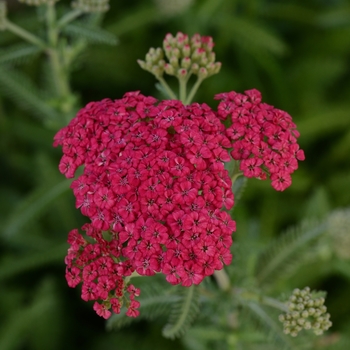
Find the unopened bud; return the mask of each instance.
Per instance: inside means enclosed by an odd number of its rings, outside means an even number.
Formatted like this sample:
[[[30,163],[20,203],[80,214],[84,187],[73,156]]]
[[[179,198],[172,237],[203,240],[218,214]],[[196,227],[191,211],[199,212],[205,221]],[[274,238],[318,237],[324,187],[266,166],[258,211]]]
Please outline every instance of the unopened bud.
[[[109,8],[109,0],[77,0],[72,2],[72,7],[80,10],[87,13],[106,12]]]
[[[39,6],[44,4],[48,4],[52,5],[59,0],[19,0],[19,2],[23,3],[30,6]]]
[[[203,67],[201,67],[198,72],[198,77],[201,79],[205,79],[208,75],[207,69]]]
[[[187,69],[189,69],[191,65],[191,59],[188,57],[186,57],[182,59],[181,62],[181,67]]]
[[[315,293],[311,293],[310,287],[307,287],[302,290],[296,288],[290,297],[287,305],[289,310],[286,314],[280,315],[279,320],[283,323],[284,333],[295,336],[303,329],[307,330],[312,328],[315,334],[321,334],[329,328],[332,324],[329,319],[330,317],[329,313],[326,313],[327,309],[325,305],[323,305],[325,301],[324,297],[316,297]],[[293,319],[289,322],[287,320],[289,319]]]
[[[177,73],[179,78],[182,79],[186,78],[186,77],[188,73],[187,69],[181,68],[183,69],[179,69]]]
[[[190,45],[186,44],[182,49],[182,55],[185,57],[189,57],[191,53],[191,49]]]
[[[165,72],[169,75],[173,75],[175,74],[175,70],[173,66],[169,64],[165,64],[164,69]]]
[[[175,68],[178,68],[179,65],[178,58],[174,56],[172,57],[171,57],[169,61],[170,65],[171,65]]]

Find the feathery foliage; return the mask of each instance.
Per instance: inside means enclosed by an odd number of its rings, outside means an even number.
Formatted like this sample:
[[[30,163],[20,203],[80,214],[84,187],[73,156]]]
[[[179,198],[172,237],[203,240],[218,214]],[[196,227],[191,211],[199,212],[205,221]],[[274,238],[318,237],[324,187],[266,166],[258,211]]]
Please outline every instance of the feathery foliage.
[[[82,23],[77,23],[73,24],[70,24],[65,27],[64,30],[65,33],[73,37],[86,40],[92,43],[98,43],[112,45],[117,45],[118,41],[114,34],[96,27],[87,26]]]
[[[25,63],[35,58],[42,50],[36,46],[25,44],[16,44],[4,49],[0,49],[0,64],[7,64],[16,65]]]
[[[178,303],[180,301],[181,297],[174,292],[174,290],[164,287],[164,283],[161,283],[156,281],[151,284],[143,285],[142,288],[142,293],[138,299],[141,304],[140,311],[140,315],[135,319],[126,316],[124,311],[119,314],[114,314],[107,322],[106,327],[110,330],[115,329],[119,329],[130,324],[134,321],[138,322],[143,319],[150,320],[160,317],[164,317],[168,315],[169,309],[174,303]]]
[[[192,322],[197,315],[199,308],[199,297],[198,292],[196,286],[192,285],[191,287],[185,288],[180,292],[181,299],[173,305],[170,314],[168,322],[163,329],[163,334],[165,337],[173,339],[185,333],[187,328]]]
[[[256,264],[256,277],[259,284],[262,285],[266,283],[276,282],[280,276],[285,276],[286,271],[290,268],[291,264],[296,268],[302,266],[306,255],[310,254],[310,250],[311,244],[314,244],[321,236],[325,232],[327,227],[325,223],[319,223],[308,221],[303,221],[301,225],[290,229],[271,242],[261,253]]]

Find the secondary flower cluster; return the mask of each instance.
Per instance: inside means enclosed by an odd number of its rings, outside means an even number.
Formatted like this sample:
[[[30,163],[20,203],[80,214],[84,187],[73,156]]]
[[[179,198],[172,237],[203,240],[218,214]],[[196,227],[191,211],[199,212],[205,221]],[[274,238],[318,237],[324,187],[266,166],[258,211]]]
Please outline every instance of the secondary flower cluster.
[[[78,113],[71,123],[56,134],[54,146],[62,145],[64,155],[58,168],[68,178],[72,178],[79,166],[84,165],[84,173],[71,183],[76,199],[76,207],[92,220],[86,234],[94,239],[93,243],[86,241],[75,231],[70,235],[78,238],[79,244],[73,247],[75,240],[70,238],[69,242],[72,246],[67,257],[67,281],[73,287],[83,281],[83,300],[103,300],[102,304],[95,304],[95,310],[105,317],[109,316],[109,306],[116,312],[120,310],[115,295],[119,295],[126,287],[121,281],[135,271],[141,275],[152,275],[156,272],[165,273],[168,283],[186,286],[200,283],[203,279],[230,262],[232,258],[230,250],[235,223],[226,212],[221,210],[223,206],[229,209],[233,206],[232,182],[223,164],[231,159],[226,149],[231,145],[225,134],[225,129],[216,115],[207,105],[194,103],[185,107],[179,100],[158,101],[152,97],[146,97],[137,92],[124,94],[123,99],[112,101],[107,99],[90,103]],[[95,267],[103,260],[103,274]],[[104,230],[110,232],[109,242],[106,238]],[[132,299],[132,310],[137,306]],[[131,317],[136,314],[130,311]]]
[[[312,329],[316,335],[320,335],[331,327],[332,323],[330,320],[330,315],[327,311],[327,307],[324,305],[325,299],[322,297],[315,297],[312,293],[309,287],[305,287],[303,290],[295,289],[289,299],[288,306],[289,311],[287,313],[279,315],[279,319],[283,324],[285,334],[289,334],[295,337],[303,329],[307,330]]]
[[[75,287],[81,282],[83,283],[81,297],[85,301],[95,301],[93,308],[98,315],[106,319],[111,316],[111,308],[116,313],[120,313],[121,307],[125,304],[127,308],[126,316],[137,317],[139,314],[138,308],[141,304],[135,300],[135,296],[139,296],[140,290],[136,288],[131,284],[125,283],[124,277],[131,274],[126,264],[119,262],[120,252],[117,241],[113,236],[106,237],[107,233],[103,236],[100,231],[96,229],[90,224],[85,224],[82,229],[86,231],[87,240],[75,229],[69,232],[68,237],[68,242],[71,246],[65,259],[66,267],[66,279],[70,287]],[[127,292],[129,295],[129,299],[124,296]],[[102,301],[100,304],[98,300]]]
[[[218,107],[218,117],[224,120],[230,117],[231,124],[227,130],[227,135],[231,141],[233,150],[231,152],[232,158],[240,161],[240,169],[247,178],[255,177],[259,179],[266,179],[268,174],[272,182],[272,187],[281,192],[291,185],[291,174],[298,168],[298,164],[297,160],[305,160],[304,152],[300,150],[297,141],[299,134],[289,114],[285,112],[265,103],[261,103],[261,93],[255,89],[246,91],[244,94],[234,92],[222,93],[215,96],[216,99],[221,101]]]

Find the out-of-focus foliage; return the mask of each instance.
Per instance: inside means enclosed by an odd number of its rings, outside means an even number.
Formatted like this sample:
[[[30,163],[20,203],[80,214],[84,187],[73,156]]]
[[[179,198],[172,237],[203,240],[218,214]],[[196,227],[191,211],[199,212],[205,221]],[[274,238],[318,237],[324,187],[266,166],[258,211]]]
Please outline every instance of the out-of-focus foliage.
[[[350,2],[346,0],[232,0],[161,0],[135,1],[111,1],[111,9],[103,16],[102,29],[92,30],[84,19],[73,22],[65,30],[66,36],[84,46],[74,60],[70,77],[72,100],[55,99],[55,82],[49,72],[44,54],[7,31],[0,31],[0,308],[0,350],[29,349],[148,349],[155,348],[178,349],[282,349],[291,339],[276,339],[274,329],[282,326],[278,321],[278,315],[263,308],[253,299],[241,298],[239,291],[231,295],[222,295],[215,310],[199,305],[201,315],[191,330],[180,340],[171,341],[160,336],[168,318],[161,316],[170,312],[169,300],[181,304],[174,296],[159,296],[154,288],[144,292],[153,321],[144,320],[113,332],[106,332],[105,323],[80,299],[77,291],[68,288],[64,279],[64,257],[68,246],[64,243],[69,230],[80,226],[85,221],[74,208],[74,199],[69,190],[69,182],[56,170],[61,151],[52,148],[52,138],[59,127],[66,124],[65,118],[87,102],[104,98],[119,98],[127,91],[137,90],[163,98],[156,88],[154,77],[139,68],[136,60],[143,57],[151,46],[158,47],[166,34],[181,31],[190,35],[197,33],[214,37],[217,60],[223,63],[222,72],[204,82],[194,100],[216,106],[212,96],[220,92],[256,88],[262,91],[265,101],[291,113],[301,135],[299,140],[307,158],[293,175],[293,185],[283,193],[274,192],[266,181],[250,180],[234,212],[237,228],[234,260],[228,271],[238,285],[244,279],[247,289],[259,280],[259,287],[284,300],[289,298],[283,292],[308,285],[313,289],[327,290],[327,305],[334,325],[326,336],[299,345],[312,344],[312,349],[343,350],[349,344],[350,314],[350,262],[346,256],[337,254],[336,244],[346,244],[334,229],[337,218],[333,210],[350,206]],[[8,0],[8,19],[34,32],[43,26],[34,8]],[[221,318],[227,311],[227,302],[243,310],[241,319],[231,312],[228,320]],[[68,8],[70,1],[61,0],[56,7],[61,14]],[[291,225],[297,227],[279,239],[279,233]],[[329,219],[333,223],[328,231],[322,225]],[[244,326],[246,319],[257,326],[250,329]],[[349,211],[343,210],[343,222],[348,221]],[[65,115],[64,102],[73,108]],[[307,240],[307,250],[297,250]],[[280,248],[291,255],[277,255]],[[271,334],[271,342],[267,345],[265,334]],[[162,281],[155,280],[155,286],[162,288]],[[345,224],[343,236],[350,236]],[[294,223],[308,221],[300,227]]]

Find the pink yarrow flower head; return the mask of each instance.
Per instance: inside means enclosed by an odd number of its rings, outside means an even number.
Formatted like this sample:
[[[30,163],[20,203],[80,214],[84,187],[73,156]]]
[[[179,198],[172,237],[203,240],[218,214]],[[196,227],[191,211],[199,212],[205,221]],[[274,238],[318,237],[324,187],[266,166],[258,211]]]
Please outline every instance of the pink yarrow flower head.
[[[261,94],[257,89],[246,90],[244,95],[233,91],[216,95],[215,99],[220,100],[217,114],[220,119],[225,120],[229,119],[231,125],[227,128],[226,133],[231,142],[232,151],[230,152],[233,159],[240,161],[240,169],[245,177],[255,177],[259,179],[263,179],[270,178],[272,187],[279,191],[283,191],[292,184],[291,175],[298,167],[298,162],[305,159],[304,152],[300,148],[297,142],[299,134],[291,117],[287,112],[277,109],[270,105],[261,102],[262,99]]]
[[[66,258],[68,283],[72,288],[82,283],[82,300],[95,300],[94,309],[100,317],[108,318],[112,310],[118,313],[123,304],[128,307],[127,316],[137,317],[139,304],[134,298],[138,293],[131,294],[129,301],[124,298],[125,292],[130,293],[124,279],[135,271],[140,275],[148,276],[162,272],[169,283],[187,286],[200,283],[203,279],[230,262],[232,258],[230,251],[235,223],[223,209],[232,209],[233,203],[232,182],[223,164],[231,159],[227,150],[231,143],[224,127],[214,111],[205,104],[194,103],[185,106],[178,100],[158,101],[154,98],[144,96],[138,92],[128,92],[121,99],[92,102],[79,111],[76,117],[55,136],[54,146],[62,145],[63,155],[58,169],[68,178],[73,178],[78,167],[84,165],[83,174],[73,181],[71,187],[76,198],[76,207],[92,221],[83,228],[95,243],[86,240],[74,229],[69,236],[70,247]],[[105,236],[105,231],[109,231],[109,240]]]

